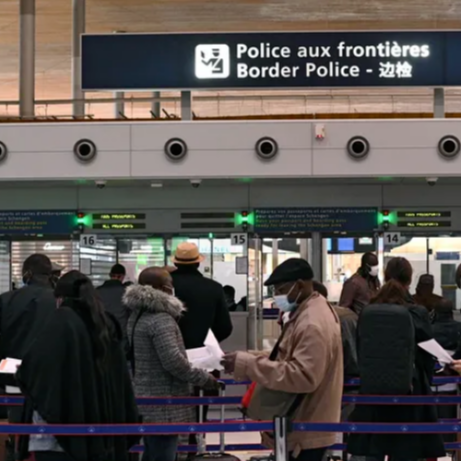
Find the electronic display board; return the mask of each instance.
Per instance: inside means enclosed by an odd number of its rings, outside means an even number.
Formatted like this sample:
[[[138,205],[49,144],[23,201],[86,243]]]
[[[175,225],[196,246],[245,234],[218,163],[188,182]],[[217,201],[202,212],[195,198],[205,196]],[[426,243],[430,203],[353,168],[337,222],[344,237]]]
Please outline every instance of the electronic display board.
[[[377,208],[359,208],[263,208],[255,209],[254,214],[255,218],[254,231],[258,233],[271,232],[370,232],[377,228],[377,219],[378,215]]]
[[[12,235],[29,234],[43,234],[47,235],[56,234],[60,235],[71,234],[76,230],[77,222],[76,210],[71,211],[53,210],[45,211],[31,210],[29,211],[0,211],[0,234]]]

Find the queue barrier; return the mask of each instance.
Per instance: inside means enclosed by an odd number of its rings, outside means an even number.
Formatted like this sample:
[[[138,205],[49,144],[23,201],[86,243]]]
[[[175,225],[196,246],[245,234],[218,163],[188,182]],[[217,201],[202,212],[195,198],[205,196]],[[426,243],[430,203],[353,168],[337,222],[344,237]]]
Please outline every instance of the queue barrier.
[[[434,377],[432,384],[434,386],[439,386],[447,384],[461,384],[461,376],[445,376],[441,377]],[[222,382],[227,385],[250,385],[252,381],[238,381],[231,379],[221,379]],[[352,387],[360,386],[360,378],[354,378],[345,381],[344,384],[345,387]]]
[[[355,395],[344,395],[341,403],[361,405],[461,405],[461,396],[438,395],[424,396],[377,396]],[[240,405],[243,397],[219,397],[141,397],[136,399],[137,404],[141,406],[166,406],[189,405],[196,406],[203,405],[207,405],[211,406],[216,405]],[[14,406],[23,404],[25,399],[21,396],[14,397],[8,396],[0,396],[0,406]]]
[[[270,432],[274,432],[274,423],[270,421],[263,422],[239,421],[239,422],[209,423],[153,424],[134,424],[84,425],[50,425],[8,424],[0,424],[0,434],[21,435],[42,434],[62,436],[111,436],[134,435],[159,435],[209,433]],[[319,423],[293,422],[290,430],[297,432],[365,433],[388,434],[444,434],[457,433],[461,431],[461,423],[451,423],[353,423],[349,422],[341,423]]]

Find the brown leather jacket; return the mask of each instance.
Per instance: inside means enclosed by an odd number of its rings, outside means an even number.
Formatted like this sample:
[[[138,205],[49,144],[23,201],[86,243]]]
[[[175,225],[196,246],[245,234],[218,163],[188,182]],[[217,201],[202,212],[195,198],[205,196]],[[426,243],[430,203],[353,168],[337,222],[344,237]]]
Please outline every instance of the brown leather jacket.
[[[359,315],[363,308],[369,304],[372,298],[376,295],[379,290],[379,283],[375,284],[373,280],[369,280],[356,273],[344,283],[339,303],[340,306],[350,308]]]

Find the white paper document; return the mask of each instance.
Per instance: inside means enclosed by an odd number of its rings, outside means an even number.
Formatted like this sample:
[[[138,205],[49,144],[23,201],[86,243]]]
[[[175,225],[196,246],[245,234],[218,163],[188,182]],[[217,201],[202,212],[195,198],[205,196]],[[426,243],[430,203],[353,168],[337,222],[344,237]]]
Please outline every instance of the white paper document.
[[[219,364],[224,354],[216,338],[210,329],[204,343],[204,347],[186,350],[188,359],[192,366],[196,368],[204,369],[208,371],[219,370],[223,370],[223,367]]]
[[[452,364],[453,360],[449,353],[436,341],[434,339],[425,341],[418,344],[418,346],[432,355],[437,359],[439,363],[444,364]]]
[[[19,366],[21,365],[22,361],[18,359],[8,358],[6,358],[0,362],[0,373],[10,374],[14,374],[16,373]]]

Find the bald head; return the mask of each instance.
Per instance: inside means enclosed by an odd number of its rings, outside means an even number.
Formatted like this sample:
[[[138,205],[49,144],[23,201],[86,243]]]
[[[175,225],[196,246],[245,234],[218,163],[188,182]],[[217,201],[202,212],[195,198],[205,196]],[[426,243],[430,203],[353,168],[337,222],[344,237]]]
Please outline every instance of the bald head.
[[[159,267],[151,267],[145,269],[140,273],[138,281],[140,285],[147,285],[160,290],[167,292],[171,294],[173,290],[172,278],[170,274],[166,269]]]

